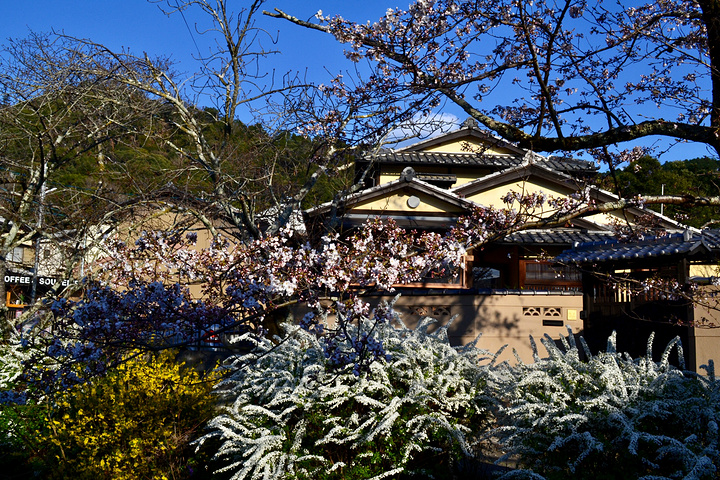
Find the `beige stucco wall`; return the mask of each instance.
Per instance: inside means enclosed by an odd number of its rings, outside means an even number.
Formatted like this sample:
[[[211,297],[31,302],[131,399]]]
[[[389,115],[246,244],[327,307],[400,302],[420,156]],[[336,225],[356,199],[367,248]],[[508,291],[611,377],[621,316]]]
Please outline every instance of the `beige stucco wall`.
[[[481,168],[469,168],[463,167],[462,169],[445,166],[422,166],[422,168],[418,167],[417,170],[422,173],[437,174],[444,174],[451,173],[456,175],[456,182],[451,186],[456,187],[465,184],[487,175],[492,172],[490,170]],[[394,167],[386,167],[381,171],[379,184],[384,184],[399,179],[402,172],[402,168]]]
[[[720,276],[720,265],[714,264],[706,264],[702,265],[698,264],[699,265],[690,265],[689,274],[692,277],[716,277]]]
[[[549,197],[562,198],[566,197],[571,192],[567,190],[562,191],[558,188],[554,188],[549,184],[542,184],[538,182],[528,181],[512,181],[478,193],[466,196],[466,198],[478,204],[485,205],[505,206],[501,199],[512,191],[527,195],[534,194],[543,194]],[[519,208],[516,201],[510,206],[513,208]]]
[[[502,202],[502,198],[512,191],[527,195],[534,194],[543,194],[548,197],[557,198],[564,198],[573,192],[568,189],[565,189],[549,182],[536,181],[532,178],[524,181],[513,181],[495,187],[466,197],[469,200],[481,205],[488,206],[504,207],[507,205]],[[619,222],[624,223],[628,221],[635,221],[635,216],[628,212],[618,211],[616,212],[601,213],[590,215],[583,218],[589,221],[601,225],[609,226]],[[534,212],[539,215],[547,216],[556,212],[556,209],[547,207]],[[514,202],[509,208],[518,209],[518,203]]]
[[[159,231],[166,232],[174,230],[180,231],[184,235],[189,233],[193,233],[197,234],[196,249],[208,248],[212,242],[212,233],[206,226],[201,223],[192,215],[173,212],[160,208],[143,214],[138,214],[136,218],[126,222],[117,229],[118,236],[129,241],[134,241],[145,231]],[[215,225],[215,228],[221,229],[221,225]]]
[[[716,375],[720,369],[720,326],[716,327],[697,327],[693,328],[695,340],[695,360],[694,371],[704,374],[707,372],[699,367],[702,365],[707,365],[709,360],[713,360],[716,370]]]
[[[699,298],[701,301],[696,303],[694,309],[694,325],[691,330],[694,338],[695,361],[694,370],[699,373],[706,373],[698,367],[702,365],[707,365],[711,358],[716,366],[716,372],[720,370],[720,288],[713,286],[701,287]]]
[[[450,153],[470,153],[499,154],[515,154],[508,149],[501,148],[496,146],[491,146],[484,142],[470,137],[466,137],[461,140],[447,142],[424,149],[424,151]]]
[[[530,180],[512,181],[478,193],[466,196],[466,198],[480,205],[489,206],[493,206],[501,208],[509,208],[501,199],[509,194],[511,191],[526,195],[537,194],[542,194],[549,198],[564,198],[572,192],[568,189],[564,189],[548,182],[538,182]],[[546,205],[534,211],[536,215],[547,216],[556,212],[556,209]],[[509,207],[518,211],[519,207],[518,202],[513,202]]]
[[[451,187],[457,187],[471,182],[483,177],[488,173],[479,174],[481,173],[475,174],[472,172],[456,172],[456,179],[457,177],[456,183]]]
[[[213,241],[212,232],[203,224],[199,222],[192,216],[188,214],[180,214],[160,208],[141,213],[123,223],[110,234],[110,239],[114,236],[129,244],[134,243],[143,232],[154,231],[166,232],[176,230],[184,236],[193,233],[197,235],[197,242],[188,247],[193,250],[200,250],[209,248]],[[93,247],[85,258],[83,274],[91,276],[96,272],[102,272],[100,266],[109,253],[100,241]],[[174,276],[172,281],[178,281],[188,288],[192,297],[198,299],[203,297],[203,285],[197,282],[189,283],[189,278]],[[101,227],[97,233],[97,237],[103,237],[105,229]],[[217,233],[222,234],[222,225],[214,225],[218,229]],[[164,267],[158,261],[158,271],[165,271]],[[223,238],[232,244],[234,239],[224,236]]]
[[[362,202],[353,205],[352,210],[368,210],[380,212],[387,211],[400,211],[432,213],[439,213],[450,212],[457,213],[463,211],[459,207],[443,201],[439,199],[423,193],[411,191],[407,193],[399,193],[374,200]],[[420,199],[420,203],[417,208],[411,209],[407,204],[408,199],[414,195]]]
[[[622,225],[628,222],[634,222],[637,218],[629,212],[615,211],[614,212],[602,213],[591,215],[583,218],[589,221],[601,225],[613,225],[618,223]]]
[[[466,294],[468,295],[449,295],[401,296],[395,304],[395,308],[403,315],[402,320],[412,329],[424,315],[438,319],[438,325],[445,325],[454,315],[458,315],[448,330],[451,343],[455,345],[463,345],[472,341],[480,334],[482,334],[477,346],[495,353],[505,345],[509,345],[501,355],[500,359],[515,363],[513,348],[517,351],[522,361],[529,363],[533,361],[530,339],[531,334],[538,345],[546,333],[556,340],[568,334],[566,326],[570,326],[574,334],[582,333],[583,323],[580,316],[583,306],[582,295],[532,294],[482,295]],[[543,326],[543,320],[558,322],[559,326]],[[540,346],[540,356],[548,356],[545,348]]]

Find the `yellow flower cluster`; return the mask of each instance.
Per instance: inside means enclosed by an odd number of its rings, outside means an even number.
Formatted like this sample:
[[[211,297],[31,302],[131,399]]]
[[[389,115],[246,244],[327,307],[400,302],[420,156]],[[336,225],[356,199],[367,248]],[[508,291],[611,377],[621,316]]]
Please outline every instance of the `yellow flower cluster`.
[[[203,375],[176,362],[172,352],[165,352],[156,356],[151,356],[135,353],[106,376],[91,383],[75,388],[60,398],[47,421],[47,430],[39,433],[41,442],[49,451],[57,464],[50,472],[61,478],[121,479],[156,479],[181,478],[190,475],[189,443],[213,414],[215,401],[211,391],[216,379],[211,375]]]

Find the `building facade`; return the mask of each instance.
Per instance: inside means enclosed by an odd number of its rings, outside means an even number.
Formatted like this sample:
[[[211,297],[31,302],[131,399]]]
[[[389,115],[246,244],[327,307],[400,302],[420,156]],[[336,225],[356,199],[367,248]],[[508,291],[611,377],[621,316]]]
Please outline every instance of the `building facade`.
[[[688,231],[624,242],[613,239],[579,244],[556,257],[556,261],[568,265],[575,265],[582,273],[586,336],[591,347],[596,350],[605,347],[601,342],[616,330],[618,349],[635,357],[647,355],[649,336],[654,336],[651,354],[658,361],[668,343],[678,337],[682,343],[682,351],[686,368],[703,373],[701,366],[712,360],[716,365],[720,364],[720,293],[718,287],[720,276],[720,230]]]
[[[617,200],[615,196],[592,185],[598,169],[589,162],[568,158],[544,157],[516,147],[483,132],[470,119],[455,131],[397,150],[384,150],[373,156],[359,159],[356,165],[357,178],[366,178],[366,188],[345,198],[340,204],[325,204],[304,212],[309,232],[317,231],[327,225],[328,216],[337,215],[339,231],[348,231],[373,218],[391,218],[404,228],[442,232],[452,228],[460,217],[469,214],[476,206],[520,209],[518,203],[508,202],[508,193],[515,192],[521,195],[539,194],[548,198],[598,202]],[[675,222],[656,213],[637,208],[587,215],[561,227],[521,231],[503,237],[466,254],[463,274],[453,281],[429,279],[421,284],[397,286],[402,295],[396,304],[407,324],[414,325],[424,316],[438,318],[440,326],[455,317],[447,332],[454,344],[465,344],[481,334],[480,347],[495,351],[508,344],[503,358],[512,359],[514,348],[524,361],[533,361],[529,336],[539,339],[546,335],[556,339],[570,331],[575,335],[583,332],[583,284],[580,272],[574,268],[555,265],[553,257],[577,243],[613,238],[617,224],[631,223],[641,216],[653,215],[659,225],[671,229],[681,228]],[[550,201],[531,213],[537,218],[546,218],[557,212]],[[390,297],[378,294],[377,299]]]

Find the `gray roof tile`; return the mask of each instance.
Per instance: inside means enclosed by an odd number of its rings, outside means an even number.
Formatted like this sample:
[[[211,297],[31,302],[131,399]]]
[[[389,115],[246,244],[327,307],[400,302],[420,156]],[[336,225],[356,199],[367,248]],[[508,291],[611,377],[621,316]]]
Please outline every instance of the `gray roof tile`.
[[[383,164],[409,164],[469,166],[491,167],[504,169],[520,165],[524,159],[523,155],[497,154],[460,153],[423,152],[405,152],[387,151],[381,153],[371,160]],[[536,160],[536,163],[556,171],[569,172],[593,172],[597,169],[593,163],[578,159],[553,157]],[[371,158],[360,160],[370,162]]]
[[[593,231],[564,229],[552,230],[529,230],[517,232],[509,235],[502,239],[500,243],[525,244],[538,244],[561,245],[566,245],[570,246],[579,243],[603,241],[614,237],[614,233],[607,231]]]
[[[554,259],[559,263],[590,263],[623,261],[675,255],[690,254],[701,252],[711,253],[720,253],[720,230],[704,230],[698,234],[689,232],[672,234],[661,237],[650,237],[640,241],[624,243],[617,239],[609,239],[576,245],[573,249],[564,252]]]

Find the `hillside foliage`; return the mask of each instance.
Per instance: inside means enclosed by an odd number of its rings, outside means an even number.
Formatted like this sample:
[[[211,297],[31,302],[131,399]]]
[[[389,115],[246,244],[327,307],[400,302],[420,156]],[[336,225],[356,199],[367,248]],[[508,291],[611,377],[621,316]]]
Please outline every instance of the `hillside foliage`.
[[[684,160],[669,161],[662,163],[652,156],[643,156],[621,169],[613,173],[607,172],[600,178],[600,185],[622,197],[630,197],[636,195],[669,195],[703,197],[711,197],[720,195],[720,160],[707,157]],[[704,226],[716,229],[720,216],[716,206],[697,206],[667,205],[662,208],[664,214],[685,224],[700,228]],[[651,205],[647,207],[657,211],[661,210],[661,205]]]

